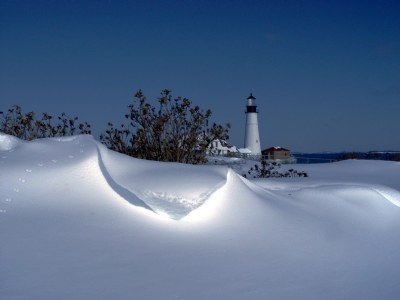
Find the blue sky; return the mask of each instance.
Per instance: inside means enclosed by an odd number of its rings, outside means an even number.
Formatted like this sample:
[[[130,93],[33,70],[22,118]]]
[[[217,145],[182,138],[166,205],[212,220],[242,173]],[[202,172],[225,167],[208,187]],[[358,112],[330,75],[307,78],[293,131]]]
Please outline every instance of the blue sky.
[[[66,112],[92,124],[97,135],[104,130],[108,121],[120,124],[136,90],[142,89],[149,99],[155,99],[163,88],[171,89],[174,95],[187,97],[204,109],[211,108],[215,122],[232,124],[230,143],[243,147],[245,116],[245,100],[251,91],[258,100],[261,147],[282,146],[295,151],[339,151],[400,150],[400,1],[8,1],[0,0],[0,111],[19,103],[23,109],[56,114]]]

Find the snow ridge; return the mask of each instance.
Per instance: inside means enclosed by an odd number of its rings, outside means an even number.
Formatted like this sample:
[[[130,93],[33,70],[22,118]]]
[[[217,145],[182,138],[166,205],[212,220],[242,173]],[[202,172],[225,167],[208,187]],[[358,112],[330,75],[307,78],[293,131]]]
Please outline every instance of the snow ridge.
[[[222,168],[218,166],[195,166],[176,163],[166,163],[150,161],[145,161],[126,156],[109,150],[102,145],[97,144],[102,168],[106,177],[110,180],[111,186],[117,190],[129,202],[129,197],[133,195],[139,199],[152,211],[160,215],[176,220],[180,220],[192,211],[198,208],[205,203],[210,196],[226,184],[227,180],[228,168]],[[125,165],[124,170],[115,166]],[[197,172],[193,172],[194,167]],[[192,182],[196,182],[195,186]]]
[[[46,187],[63,186],[65,180],[71,180],[67,177],[84,176],[88,180],[102,188],[103,179],[110,189],[130,204],[170,219],[179,220],[205,203],[213,193],[226,184],[227,168],[208,166],[196,166],[145,161],[133,158],[110,150],[88,135],[42,139],[26,142],[12,136],[0,134],[0,149],[2,153],[0,163],[3,167],[20,165],[21,169],[15,169],[15,177],[24,184],[26,172],[32,172],[32,167],[39,167],[40,175],[35,171],[35,176],[47,176],[48,172],[54,172],[51,178],[52,184]],[[12,196],[8,195],[4,198],[8,204]],[[23,167],[25,163],[30,166],[27,171]],[[193,168],[199,171],[193,174]],[[1,212],[6,212],[6,209],[1,208]],[[20,191],[16,186],[14,192]],[[12,189],[6,193],[13,193]],[[196,182],[195,187],[191,182]]]
[[[386,187],[381,187],[377,188],[377,187],[372,188],[378,193],[381,195],[390,202],[399,207],[400,207],[400,192],[397,191],[397,190]]]
[[[111,188],[119,195],[124,199],[133,205],[145,208],[151,211],[153,211],[154,210],[145,203],[145,202],[140,199],[133,193],[127,189],[116,182],[109,173],[103,161],[100,150],[97,144],[95,144],[98,158],[98,161],[99,167],[106,181]]]

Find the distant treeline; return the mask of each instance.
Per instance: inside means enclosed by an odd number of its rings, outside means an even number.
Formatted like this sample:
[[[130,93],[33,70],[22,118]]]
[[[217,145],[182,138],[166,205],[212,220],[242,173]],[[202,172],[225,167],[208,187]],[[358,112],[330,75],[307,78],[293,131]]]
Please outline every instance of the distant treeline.
[[[400,152],[388,151],[389,152],[375,151],[372,151],[368,152],[348,152],[342,153],[338,156],[337,160],[355,159],[374,160],[379,160],[396,161],[400,161]]]
[[[375,160],[400,161],[400,151],[371,151],[367,152],[333,152],[311,153],[296,153],[292,154],[296,157],[298,163],[319,163],[339,161],[343,160],[352,159]]]

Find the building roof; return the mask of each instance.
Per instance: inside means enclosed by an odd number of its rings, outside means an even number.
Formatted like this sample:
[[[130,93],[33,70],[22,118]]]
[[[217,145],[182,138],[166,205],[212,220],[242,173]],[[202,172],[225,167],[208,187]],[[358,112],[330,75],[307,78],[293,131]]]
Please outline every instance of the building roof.
[[[276,146],[274,147],[272,147],[262,150],[262,152],[271,152],[286,151],[291,151],[288,149],[282,147]]]
[[[247,148],[241,148],[237,150],[240,152],[238,153],[244,154],[248,154],[252,153],[251,150],[250,150]]]
[[[209,146],[209,149],[214,150],[218,150],[232,152],[237,152],[237,148],[234,146],[229,145],[225,140],[216,139],[212,141]],[[214,144],[215,142],[216,144],[216,145]]]
[[[250,95],[247,99],[252,99],[252,100],[256,99],[252,94],[251,92]]]

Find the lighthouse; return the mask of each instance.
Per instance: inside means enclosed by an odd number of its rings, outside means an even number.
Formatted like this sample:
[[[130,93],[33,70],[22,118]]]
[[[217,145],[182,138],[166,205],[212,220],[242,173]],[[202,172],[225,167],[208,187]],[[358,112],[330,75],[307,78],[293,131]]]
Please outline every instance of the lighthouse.
[[[247,100],[246,112],[246,117],[245,138],[244,147],[250,150],[252,155],[261,155],[261,148],[259,135],[257,113],[258,115],[257,106],[255,100],[256,99],[251,93]]]

